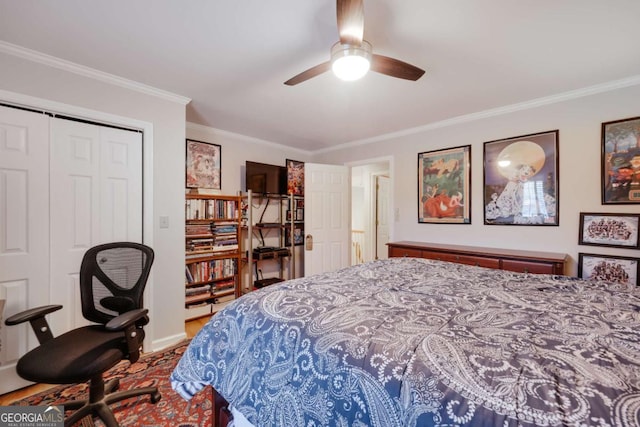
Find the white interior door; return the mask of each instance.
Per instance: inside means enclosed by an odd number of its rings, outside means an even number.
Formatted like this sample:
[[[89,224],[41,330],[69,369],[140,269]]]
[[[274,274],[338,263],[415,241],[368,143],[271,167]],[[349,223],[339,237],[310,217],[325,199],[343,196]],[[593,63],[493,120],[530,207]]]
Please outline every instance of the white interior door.
[[[49,304],[49,293],[44,291],[49,285],[49,137],[49,116],[0,106],[0,299],[6,300],[0,333],[0,394],[25,386],[29,383],[16,376],[15,365],[19,356],[37,345],[37,341],[28,324],[10,327],[4,326],[4,319],[10,315],[32,307]]]
[[[304,266],[305,276],[338,269],[350,265],[350,185],[349,169],[345,166],[305,163],[305,245]]]
[[[57,225],[51,229],[51,301],[62,305],[66,308],[51,316],[52,330],[64,331],[89,323],[82,317],[79,290],[79,269],[82,258],[87,249],[97,244],[118,241],[142,242],[142,138],[140,133],[62,119],[53,119],[51,128],[51,223]]]
[[[386,245],[389,240],[389,190],[390,186],[388,177],[380,175],[376,176],[376,255],[375,259],[386,259],[388,256],[388,250]]]

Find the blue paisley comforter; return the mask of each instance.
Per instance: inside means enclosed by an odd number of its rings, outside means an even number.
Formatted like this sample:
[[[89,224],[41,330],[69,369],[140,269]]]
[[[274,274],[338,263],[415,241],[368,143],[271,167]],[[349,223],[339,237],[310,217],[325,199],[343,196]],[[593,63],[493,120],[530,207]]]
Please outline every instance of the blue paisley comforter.
[[[256,426],[520,426],[630,426],[640,424],[640,290],[561,276],[523,274],[413,258],[392,258],[347,268],[336,272],[287,281],[243,296],[214,316],[192,341],[171,376],[172,387],[186,399],[209,384]]]

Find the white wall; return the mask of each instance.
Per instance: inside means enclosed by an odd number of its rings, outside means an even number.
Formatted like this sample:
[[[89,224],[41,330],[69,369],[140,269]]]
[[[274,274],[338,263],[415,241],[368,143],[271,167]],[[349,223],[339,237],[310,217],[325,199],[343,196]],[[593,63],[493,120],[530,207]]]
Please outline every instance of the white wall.
[[[639,250],[609,248],[578,245],[579,212],[640,212],[640,205],[601,205],[600,180],[601,122],[640,116],[640,84],[634,86],[542,105],[535,108],[522,109],[512,108],[512,112],[439,127],[434,126],[367,144],[354,143],[342,149],[320,153],[314,156],[313,162],[342,164],[370,158],[393,156],[394,164],[408,166],[394,168],[392,176],[395,209],[399,211],[391,241],[406,240],[545,251],[567,253],[571,258],[569,274],[577,274],[578,252],[640,256]],[[560,210],[559,227],[483,225],[483,142],[545,131],[559,129],[559,152]],[[472,144],[472,210],[472,225],[417,224],[417,153],[468,144]]]
[[[107,117],[111,123],[130,120],[148,124],[149,128],[144,137],[145,158],[150,160],[146,165],[145,178],[149,177],[149,168],[153,173],[145,183],[145,211],[144,238],[155,250],[156,258],[147,291],[151,322],[147,329],[147,339],[153,349],[163,347],[184,337],[183,311],[184,289],[184,202],[185,104],[167,97],[154,96],[148,91],[135,90],[65,70],[0,52],[0,103],[10,98],[27,100],[26,104],[38,107],[42,104],[58,105],[63,109],[81,110],[86,118]],[[170,226],[166,229],[159,229],[158,216],[168,216]],[[176,313],[175,317],[167,314]]]

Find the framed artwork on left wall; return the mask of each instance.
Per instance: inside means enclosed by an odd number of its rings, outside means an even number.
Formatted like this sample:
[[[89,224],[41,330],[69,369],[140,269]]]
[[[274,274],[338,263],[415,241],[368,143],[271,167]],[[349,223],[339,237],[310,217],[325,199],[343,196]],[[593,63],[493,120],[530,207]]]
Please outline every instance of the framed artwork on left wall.
[[[221,190],[221,145],[188,139],[186,141],[186,188],[199,188]]]

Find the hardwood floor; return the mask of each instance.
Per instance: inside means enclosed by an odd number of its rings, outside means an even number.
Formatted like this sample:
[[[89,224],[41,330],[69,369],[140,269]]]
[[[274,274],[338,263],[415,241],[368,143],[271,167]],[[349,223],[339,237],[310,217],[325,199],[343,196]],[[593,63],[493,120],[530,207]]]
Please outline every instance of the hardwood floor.
[[[58,385],[40,384],[35,384],[0,396],[0,406],[7,406],[14,402],[53,387]],[[208,321],[210,317],[207,316],[185,322],[185,331],[188,338],[192,338]]]

